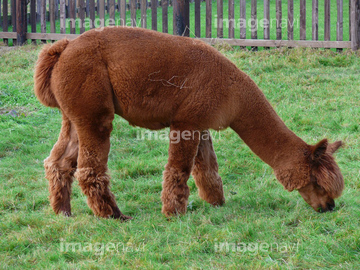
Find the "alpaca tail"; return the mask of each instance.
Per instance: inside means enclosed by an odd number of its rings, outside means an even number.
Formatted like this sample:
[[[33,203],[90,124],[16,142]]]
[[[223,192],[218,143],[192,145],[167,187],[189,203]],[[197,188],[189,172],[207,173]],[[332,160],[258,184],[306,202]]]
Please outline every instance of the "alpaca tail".
[[[67,46],[69,42],[66,38],[57,42],[52,45],[48,45],[44,46],[39,55],[35,69],[34,79],[35,83],[34,88],[35,93],[40,102],[49,107],[59,107],[58,103],[51,89],[51,77],[52,71],[60,56]]]

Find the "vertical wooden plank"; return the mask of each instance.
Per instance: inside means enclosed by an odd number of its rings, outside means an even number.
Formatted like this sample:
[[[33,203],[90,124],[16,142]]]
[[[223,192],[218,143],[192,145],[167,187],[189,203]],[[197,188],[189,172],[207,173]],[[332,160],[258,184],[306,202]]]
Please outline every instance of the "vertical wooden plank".
[[[37,2],[36,9],[37,7],[37,23],[40,23],[41,17],[41,0],[36,0]]]
[[[293,0],[288,0],[288,28],[287,26],[288,32],[288,40],[293,40],[294,21],[294,4]]]
[[[312,0],[312,40],[318,40],[318,0]]]
[[[140,3],[141,11],[141,27],[146,28],[147,28],[147,0],[141,0],[141,5]]]
[[[46,33],[46,2],[45,0],[41,0],[41,20],[40,18],[41,22],[41,33]],[[41,40],[42,43],[46,43],[46,40]]]
[[[100,0],[99,3],[98,10],[99,8],[99,15],[100,23],[100,27],[104,27],[105,25],[105,0]]]
[[[350,16],[351,24],[351,47],[354,52],[360,48],[360,43],[359,24],[359,17],[360,7],[359,0],[350,0],[351,2],[351,18]]]
[[[55,0],[55,20],[58,20],[59,18],[59,0]]]
[[[65,34],[66,32],[66,1],[64,0],[60,0],[60,32],[61,34]]]
[[[300,0],[300,40],[306,40],[306,0]]]
[[[201,37],[201,0],[195,0],[195,36],[197,37]]]
[[[217,0],[217,37],[219,38],[223,38],[223,0]]]
[[[75,0],[69,0],[69,9],[70,27],[70,34],[75,34],[76,32],[76,5]]]
[[[109,3],[109,8],[108,6],[109,14],[109,25],[111,26],[115,26],[115,0],[110,0]],[[135,17],[135,22],[136,20],[136,15]]]
[[[277,40],[281,40],[282,38],[282,1],[280,0],[276,0],[276,38]]]
[[[3,30],[4,32],[8,32],[8,0],[3,0]],[[6,45],[8,45],[8,39],[5,39],[3,40]]]
[[[136,27],[137,26],[136,23],[136,0],[130,0],[130,7],[131,21],[131,25],[132,27]]]
[[[91,24],[90,27],[91,29],[95,28],[95,0],[89,0],[89,16]]]
[[[86,0],[86,16],[87,18],[90,17],[90,0]]]
[[[120,21],[121,26],[125,26],[126,24],[126,0],[121,0],[120,3],[120,17],[121,23]]]
[[[49,0],[49,7],[50,23],[50,31],[51,33],[55,33],[55,0]]]
[[[251,0],[251,39],[257,39],[257,26],[258,28],[257,21],[257,0]],[[254,46],[250,49],[253,51],[257,51],[258,49],[259,48]]]
[[[351,31],[351,16],[352,4],[352,0],[349,0],[349,41],[351,41],[351,34],[352,36]]]
[[[152,30],[158,31],[157,30],[157,9],[158,1],[156,0],[151,0],[151,14]]]
[[[173,4],[174,28],[174,34],[176,35],[189,36],[189,23],[190,25],[189,16],[189,0],[173,0]]]
[[[16,28],[16,1],[18,0],[11,0],[11,22],[12,28],[13,26],[12,32],[16,32],[17,31]],[[13,39],[13,44],[15,45],[17,44],[17,40],[15,39]]]
[[[79,2],[79,10],[78,14],[80,21],[80,34],[84,33],[85,31],[85,1],[83,0],[78,0]]]
[[[163,0],[161,1],[162,7],[162,32],[164,33],[168,33],[168,4],[169,6],[168,0]]]
[[[269,40],[270,38],[270,0],[264,0],[264,18],[263,22],[264,32],[264,40]],[[269,47],[265,47],[265,49],[269,49]]]
[[[16,32],[16,1],[18,0],[11,0],[11,24],[13,27],[13,31],[11,32]]]
[[[240,39],[246,39],[246,25],[247,27],[246,18],[246,0],[240,0]]]
[[[336,30],[337,36],[337,41],[343,41],[343,0],[337,0],[337,32]],[[343,50],[341,49],[337,49],[337,52],[341,52]]]
[[[325,41],[329,41],[330,39],[330,0],[324,0],[324,39]]]
[[[32,33],[36,33],[36,15],[37,17],[36,10],[36,0],[31,0],[30,3],[30,19],[31,31]],[[36,39],[33,39],[32,42],[34,44],[36,44]]]
[[[1,28],[3,24],[2,17],[2,4],[1,0],[0,1],[0,26]]]
[[[234,17],[234,0],[228,0],[229,7],[228,8],[228,24],[229,34],[228,32],[229,38],[233,39],[234,37],[234,22],[235,24]]]
[[[212,32],[212,0],[206,0],[206,38],[211,38]]]
[[[16,19],[17,41],[17,45],[21,46],[25,44],[26,43],[27,23],[27,8],[26,1],[21,0],[17,0],[16,3]]]

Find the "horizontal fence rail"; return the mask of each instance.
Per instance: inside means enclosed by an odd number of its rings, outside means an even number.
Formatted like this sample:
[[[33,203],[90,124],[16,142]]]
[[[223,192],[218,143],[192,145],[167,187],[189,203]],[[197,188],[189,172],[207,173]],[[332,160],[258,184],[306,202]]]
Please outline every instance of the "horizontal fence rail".
[[[360,0],[261,0],[212,0],[110,0],[0,0],[0,39],[6,44],[21,45],[30,41],[34,43],[40,42],[44,43],[65,38],[73,39],[87,30],[107,26],[117,26],[140,27],[173,34],[199,38],[211,44],[218,43],[227,43],[234,46],[249,47],[253,50],[263,47],[296,47],[335,48],[339,51],[345,48],[355,50],[360,49]]]

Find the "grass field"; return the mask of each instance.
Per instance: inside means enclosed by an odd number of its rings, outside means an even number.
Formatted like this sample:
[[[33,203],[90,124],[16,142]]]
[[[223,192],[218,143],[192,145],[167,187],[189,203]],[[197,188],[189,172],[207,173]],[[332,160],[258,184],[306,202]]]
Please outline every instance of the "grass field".
[[[140,129],[129,126],[126,121],[116,117],[111,142],[112,146],[109,158],[109,167],[112,178],[112,190],[123,213],[135,217],[131,222],[121,223],[116,220],[95,218],[86,204],[86,199],[75,180],[73,187],[72,202],[73,217],[56,216],[49,205],[47,188],[48,184],[44,176],[43,161],[48,155],[57,138],[61,122],[60,111],[42,107],[33,94],[33,69],[40,47],[27,46],[7,51],[0,47],[0,262],[1,269],[134,269],[302,269],[360,269],[360,147],[359,134],[360,112],[360,54],[346,51],[340,54],[327,50],[294,49],[288,50],[271,50],[251,53],[229,48],[219,48],[223,53],[257,82],[287,126],[307,142],[313,144],[327,136],[331,141],[342,139],[346,145],[337,152],[336,158],[346,180],[343,196],[336,200],[335,212],[320,214],[313,211],[296,192],[289,193],[277,182],[270,167],[265,164],[229,129],[214,134],[214,144],[224,185],[226,204],[216,209],[199,199],[193,179],[188,182],[191,191],[187,215],[168,220],[162,215],[160,195],[163,169],[167,159],[168,142],[164,140],[138,140]]]
[[[312,0],[306,0],[306,36],[307,40],[312,40]],[[294,0],[294,39],[299,41],[300,31],[300,0]],[[276,40],[276,8],[275,1],[270,1],[270,39]],[[336,1],[331,1],[331,25],[330,34],[331,40],[336,41],[336,36],[337,10],[337,5]],[[344,0],[343,13],[343,41],[349,41],[349,6]],[[258,39],[263,39],[264,34],[262,21],[264,17],[263,0],[258,0],[257,10],[258,26]],[[283,40],[287,40],[287,17],[288,5],[287,1],[282,1],[282,13],[283,19],[281,23]],[[235,19],[235,38],[240,38],[240,1],[234,1]],[[319,40],[324,40],[324,3],[319,1]],[[217,1],[212,1],[212,37],[217,38]],[[206,30],[206,2],[201,2],[201,37],[205,37]],[[224,38],[227,38],[229,33],[227,22],[229,5],[227,0],[223,0]],[[247,1],[246,12],[247,38],[251,39],[251,1]],[[194,3],[190,3],[190,36],[195,36],[195,7]],[[168,32],[173,34],[173,9],[171,5],[168,10]],[[158,7],[157,18],[157,25],[158,31],[162,31],[162,9]],[[151,29],[151,9],[147,9],[147,28]],[[130,11],[127,11],[126,18],[126,25],[131,27],[131,20]],[[141,27],[141,13],[139,9],[137,12],[137,25]],[[116,25],[120,25],[120,13],[116,12],[115,17]],[[56,32],[60,34],[60,21],[56,20]],[[41,26],[39,22],[37,25],[37,32],[41,33]],[[108,26],[109,18],[107,13],[104,21]],[[70,23],[67,23],[67,33],[70,33]],[[48,21],[47,26],[47,32],[50,33],[50,24]],[[88,21],[85,25],[86,30],[90,29]],[[80,33],[79,26],[77,23],[77,33]],[[31,32],[31,28],[28,24],[28,32]],[[94,25],[100,27],[99,22]],[[12,31],[11,25],[8,32]],[[0,32],[3,30],[0,26]],[[10,44],[12,43],[11,39]]]

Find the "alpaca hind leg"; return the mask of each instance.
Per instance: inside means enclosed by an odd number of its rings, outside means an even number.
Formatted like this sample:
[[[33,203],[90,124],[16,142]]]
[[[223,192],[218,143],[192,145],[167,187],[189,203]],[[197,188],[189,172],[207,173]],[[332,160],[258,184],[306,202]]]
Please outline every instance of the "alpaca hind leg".
[[[172,126],[171,131],[168,162],[163,173],[163,188],[161,196],[163,204],[162,211],[167,217],[176,214],[184,214],[186,211],[189,194],[189,189],[187,185],[187,181],[193,166],[196,153],[200,138],[200,132],[190,130],[194,136],[190,139],[182,139],[180,135],[185,131],[185,129]],[[175,140],[173,134],[178,135]]]
[[[107,165],[108,155],[110,148],[110,135],[112,128],[112,121],[114,117],[114,113],[108,113],[110,114],[100,115],[94,117],[78,120],[76,125],[79,138],[79,149],[78,168],[75,175],[83,192],[87,197],[87,203],[96,216],[107,218],[111,217],[117,219],[126,220],[132,218],[122,214],[117,205],[114,196],[109,187],[110,183],[110,178],[107,172]]]
[[[198,148],[198,152],[195,161],[194,167],[192,171],[192,175],[195,180],[196,185],[199,191],[199,196],[204,200],[213,205],[222,205],[225,201],[222,182],[221,178],[218,173],[218,167],[217,158],[213,148],[210,131],[206,130],[201,133],[201,140]]]
[[[50,203],[53,209],[56,214],[60,213],[60,212],[67,216],[71,216],[70,194],[71,196],[71,185],[73,181],[73,176],[76,169],[78,150],[78,140],[76,131],[74,126],[67,117],[63,114],[62,126],[60,134],[57,142],[54,146],[48,158],[44,161],[45,173],[46,177],[49,181]]]

